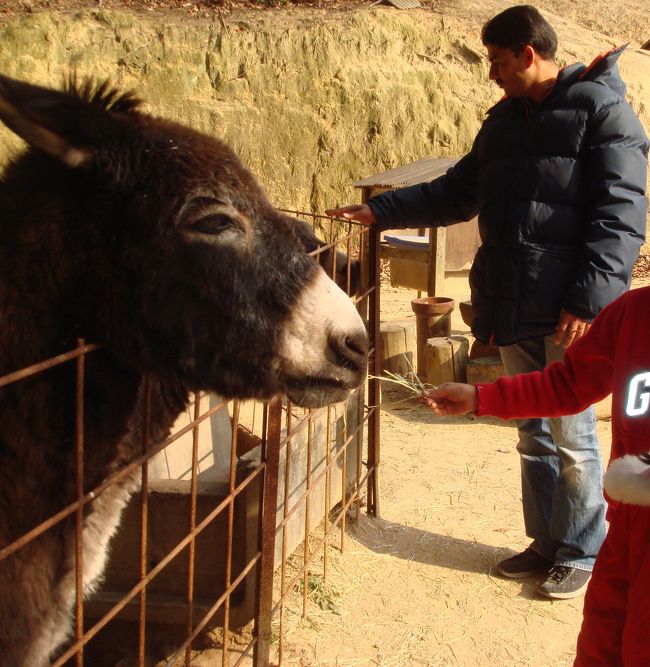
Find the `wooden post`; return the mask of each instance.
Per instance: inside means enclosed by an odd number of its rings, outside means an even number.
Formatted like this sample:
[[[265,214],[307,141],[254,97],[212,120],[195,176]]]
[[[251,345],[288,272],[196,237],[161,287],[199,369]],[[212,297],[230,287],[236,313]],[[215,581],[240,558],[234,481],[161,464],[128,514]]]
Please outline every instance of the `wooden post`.
[[[415,318],[381,322],[380,329],[381,343],[381,366],[382,372],[388,371],[405,376],[416,369],[416,353],[417,347],[416,324]]]
[[[429,255],[428,278],[428,296],[443,296],[444,292],[445,259],[446,237],[446,228],[442,227],[429,229]]]
[[[426,363],[426,381],[430,384],[437,386],[446,382],[466,382],[466,370],[469,348],[469,340],[462,336],[455,335],[447,337],[434,337],[427,340],[425,353]]]

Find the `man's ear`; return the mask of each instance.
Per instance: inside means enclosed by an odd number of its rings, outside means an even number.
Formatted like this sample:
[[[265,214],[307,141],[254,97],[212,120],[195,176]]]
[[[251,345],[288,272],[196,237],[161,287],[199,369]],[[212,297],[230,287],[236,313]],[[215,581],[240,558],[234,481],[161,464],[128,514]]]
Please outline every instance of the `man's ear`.
[[[525,65],[526,69],[532,66],[537,59],[538,55],[534,48],[530,45],[526,45],[523,49],[520,55],[522,58]]]

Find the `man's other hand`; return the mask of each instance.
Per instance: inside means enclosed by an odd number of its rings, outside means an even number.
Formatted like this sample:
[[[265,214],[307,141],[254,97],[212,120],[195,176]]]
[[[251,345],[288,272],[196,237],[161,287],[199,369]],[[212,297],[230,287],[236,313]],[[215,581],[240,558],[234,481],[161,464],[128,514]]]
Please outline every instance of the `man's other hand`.
[[[555,345],[560,345],[566,348],[585,334],[591,326],[591,323],[576,316],[563,309],[560,312],[560,316],[555,335]]]
[[[325,213],[331,217],[340,217],[356,221],[363,224],[371,225],[376,223],[376,218],[374,213],[368,205],[364,204],[358,205],[349,205],[326,210]]]
[[[458,383],[446,383],[435,389],[428,389],[424,391],[420,400],[431,408],[436,414],[441,416],[458,415],[476,411],[478,404],[477,388],[473,385]]]

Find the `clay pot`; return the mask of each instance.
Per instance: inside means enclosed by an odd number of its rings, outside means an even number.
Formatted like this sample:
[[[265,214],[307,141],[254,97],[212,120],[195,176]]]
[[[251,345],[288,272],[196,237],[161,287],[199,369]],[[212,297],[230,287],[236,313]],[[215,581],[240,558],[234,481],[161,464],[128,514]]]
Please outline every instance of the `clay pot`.
[[[461,301],[459,304],[459,308],[462,319],[465,324],[470,328],[474,317],[472,303],[470,299],[466,301]]]
[[[429,338],[438,337],[448,337],[451,333],[451,314],[455,307],[455,301],[450,298],[429,296],[411,301],[411,306],[416,316],[417,356],[417,372],[419,376],[424,377],[426,373],[426,343]]]

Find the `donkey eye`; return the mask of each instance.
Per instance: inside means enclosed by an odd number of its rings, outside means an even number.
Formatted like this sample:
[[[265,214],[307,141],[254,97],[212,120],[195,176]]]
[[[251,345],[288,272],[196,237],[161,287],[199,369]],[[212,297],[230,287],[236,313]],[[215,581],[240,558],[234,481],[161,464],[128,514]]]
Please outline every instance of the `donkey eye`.
[[[233,230],[231,231],[241,230],[240,226],[234,219],[223,213],[214,213],[200,218],[189,224],[188,228],[192,231],[210,235],[218,234],[227,230]]]

